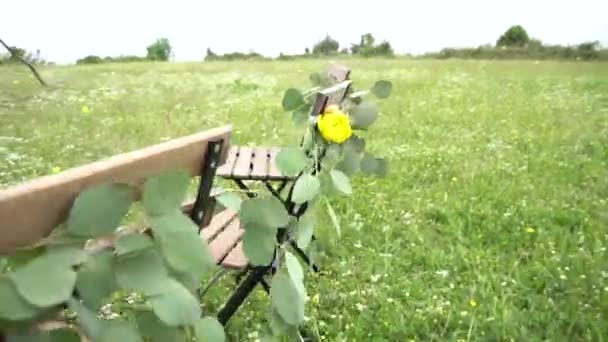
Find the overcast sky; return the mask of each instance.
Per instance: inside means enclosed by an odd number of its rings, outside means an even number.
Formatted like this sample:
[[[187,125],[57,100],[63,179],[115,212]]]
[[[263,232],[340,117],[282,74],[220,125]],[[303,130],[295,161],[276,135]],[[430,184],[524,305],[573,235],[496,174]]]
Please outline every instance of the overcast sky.
[[[608,0],[513,0],[507,1],[477,0],[421,0],[403,1],[393,0],[351,1],[333,0],[198,0],[3,0],[0,6],[0,37],[10,44],[32,50],[40,49],[45,59],[61,63],[69,63],[90,54],[101,56],[127,54],[146,55],[145,47],[159,37],[167,37],[173,46],[176,60],[199,60],[204,57],[206,48],[210,47],[217,53],[254,50],[263,54],[273,56],[282,53],[302,53],[305,46],[310,46],[328,33],[344,46],[357,42],[362,33],[371,32],[377,40],[388,39],[398,53],[408,52],[415,53],[438,50],[444,47],[463,47],[495,42],[499,35],[513,24],[523,25],[531,36],[551,44],[573,44],[591,40],[600,40],[604,46],[608,45]]]

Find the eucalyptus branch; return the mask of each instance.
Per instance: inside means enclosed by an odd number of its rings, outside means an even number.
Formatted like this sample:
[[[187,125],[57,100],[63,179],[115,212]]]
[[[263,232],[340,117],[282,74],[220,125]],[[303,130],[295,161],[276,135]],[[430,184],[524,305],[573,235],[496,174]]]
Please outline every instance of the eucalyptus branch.
[[[12,57],[18,60],[29,68],[34,75],[42,86],[47,86],[46,82],[42,79],[35,67],[21,56],[13,49],[6,44],[1,38],[0,40],[0,44],[5,48],[8,50]]]

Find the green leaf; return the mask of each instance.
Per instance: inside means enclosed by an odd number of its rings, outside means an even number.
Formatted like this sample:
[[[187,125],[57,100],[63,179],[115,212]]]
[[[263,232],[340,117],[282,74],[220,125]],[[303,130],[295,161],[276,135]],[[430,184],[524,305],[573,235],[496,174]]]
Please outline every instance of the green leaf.
[[[186,336],[182,329],[170,327],[161,322],[153,312],[149,311],[136,311],[135,317],[138,329],[142,337],[148,338],[151,342],[186,341]]]
[[[344,156],[342,160],[336,167],[336,169],[341,171],[348,176],[354,175],[360,168],[360,162],[361,158],[358,153],[350,149],[345,149]]]
[[[297,179],[293,189],[292,200],[294,203],[301,204],[309,201],[313,199],[318,195],[320,188],[320,182],[318,178],[309,174],[303,174]]]
[[[269,324],[272,332],[274,336],[284,336],[287,334],[292,333],[294,329],[298,329],[286,323],[280,315],[273,307],[270,311]]]
[[[306,214],[300,218],[298,222],[298,226],[296,238],[297,244],[299,248],[304,249],[308,246],[312,238],[314,230],[314,216],[310,214]]]
[[[69,298],[68,303],[69,309],[77,313],[77,320],[81,329],[90,340],[94,341],[98,341],[105,329],[106,322],[98,319],[96,313],[90,310],[74,298]]]
[[[228,192],[228,191],[223,193],[216,197],[216,199],[220,204],[226,208],[231,209],[235,211],[239,211],[241,207],[241,205],[243,201],[242,199],[237,193],[233,192]]]
[[[13,283],[6,277],[0,277],[0,298],[2,298],[0,302],[0,319],[14,321],[30,319],[36,316],[41,310],[22,299]]]
[[[304,318],[304,297],[293,282],[286,269],[280,269],[272,279],[271,289],[270,291],[272,306],[286,323],[292,325],[297,325],[303,322]]]
[[[113,342],[120,341],[139,342],[143,342],[142,338],[135,326],[128,322],[122,321],[112,321],[107,323],[105,328],[101,335],[100,342]]]
[[[47,246],[46,255],[56,263],[61,265],[72,266],[78,265],[86,261],[87,256],[83,249],[84,245],[83,243],[77,242],[78,243],[62,244],[55,244]]]
[[[385,99],[389,97],[391,93],[392,89],[392,84],[390,81],[382,80],[378,80],[374,85],[371,90],[372,93],[377,97],[383,99]]]
[[[215,265],[215,261],[209,249],[207,244],[202,242],[198,232],[198,227],[187,217],[180,212],[176,211],[171,213],[151,218],[151,223],[155,236],[161,247],[161,249],[167,262],[172,268],[178,271],[200,277],[213,269]]]
[[[366,144],[365,140],[355,135],[352,135],[344,144],[344,148],[350,152],[360,153],[364,152]]]
[[[330,172],[330,175],[333,183],[336,189],[343,193],[348,195],[352,194],[352,187],[350,181],[350,180],[346,174],[341,171],[336,169],[332,169]]]
[[[313,73],[312,72],[309,76],[309,79],[312,85],[314,86],[318,86],[321,84],[322,78],[321,80],[321,75],[317,72]]]
[[[11,334],[6,337],[7,342],[51,342],[50,334],[46,331],[25,331]]]
[[[372,103],[364,101],[358,105],[353,108],[350,113],[351,124],[354,129],[361,129],[365,130],[375,122],[378,117],[378,112],[376,107]]]
[[[297,109],[305,103],[304,98],[301,92],[294,88],[289,88],[284,94],[282,102],[283,109],[286,111],[291,111]]]
[[[65,328],[59,328],[61,329],[56,329],[51,331],[50,334],[50,341],[53,342],[81,342],[81,338],[77,331],[73,329]]]
[[[117,283],[122,289],[129,290],[135,290],[140,291],[146,295],[153,295],[161,293],[166,290],[167,283],[168,272],[158,251],[154,249],[148,249],[135,254],[130,254],[119,256],[116,260],[115,270]]]
[[[91,308],[98,308],[106,299],[110,298],[111,294],[118,288],[113,269],[114,254],[109,250],[103,250],[91,257],[79,268],[77,273],[76,288],[80,297],[83,301],[85,305]]]
[[[134,233],[136,234],[131,234],[120,236],[115,245],[116,254],[119,255],[128,254],[126,253],[135,252],[144,249],[149,248],[154,246],[152,239],[148,235],[141,233]]]
[[[171,327],[176,327],[182,325],[191,325],[196,323],[199,319],[201,315],[201,311],[198,300],[182,285],[173,279],[168,279],[164,284],[164,289],[161,294],[151,297],[149,300],[157,317],[165,324]]]
[[[285,255],[285,264],[291,279],[296,288],[299,292],[301,296],[305,297],[306,292],[303,281],[304,275],[302,268],[297,258],[290,252],[286,250]]]
[[[312,127],[308,127],[303,138],[302,144],[302,148],[306,151],[310,150],[313,146],[316,132],[315,131]]]
[[[285,207],[281,201],[274,197],[263,196],[259,196],[254,198],[245,200],[242,205],[239,213],[239,217],[241,221],[246,227],[248,223],[255,223],[262,227],[268,228],[275,233],[277,228],[287,226],[289,222],[289,216]]]
[[[286,147],[281,150],[277,155],[275,160],[277,168],[280,170],[283,175],[288,176],[297,176],[306,166],[308,162],[308,159],[304,151],[296,147]]]
[[[226,338],[223,326],[219,323],[215,317],[206,317],[199,320],[194,326],[196,340],[200,342],[224,342]]]
[[[292,120],[295,126],[301,126],[308,122],[310,111],[310,107],[309,109],[306,105],[292,112]]]
[[[254,223],[248,223],[245,227],[245,232],[243,238],[243,252],[252,265],[259,266],[269,265],[272,261],[276,245],[276,231],[274,232],[266,227],[260,226]]]
[[[386,176],[388,173],[388,162],[384,159],[374,157],[370,154],[366,153],[363,157],[361,161],[361,171],[368,174],[375,175],[382,177]]]
[[[68,232],[76,236],[94,238],[112,233],[119,226],[122,219],[128,211],[132,201],[131,196],[132,190],[128,185],[122,184],[107,184],[90,188],[79,194],[74,203],[67,220],[67,228]]]
[[[56,305],[67,300],[72,294],[76,279],[76,272],[68,265],[57,263],[53,257],[46,254],[39,257],[8,275],[14,283],[18,291],[27,302],[35,306],[42,307],[47,307]]]
[[[340,221],[335,212],[333,208],[330,204],[329,201],[324,201],[326,205],[327,211],[334,226],[337,234],[339,238],[341,235],[341,228]]]
[[[176,170],[162,173],[156,176],[147,179],[144,185],[144,189],[142,203],[148,215],[155,216],[171,212],[179,209],[185,197],[190,181],[189,173],[185,170]]]

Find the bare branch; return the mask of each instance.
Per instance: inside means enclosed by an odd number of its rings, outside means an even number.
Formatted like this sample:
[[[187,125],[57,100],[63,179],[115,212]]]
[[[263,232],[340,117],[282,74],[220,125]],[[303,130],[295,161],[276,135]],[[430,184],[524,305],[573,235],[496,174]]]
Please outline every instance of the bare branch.
[[[14,58],[18,59],[21,63],[25,64],[31,71],[37,79],[41,85],[46,86],[48,85],[45,82],[41,77],[33,65],[29,62],[20,56],[1,39],[0,40],[0,44],[6,48]]]

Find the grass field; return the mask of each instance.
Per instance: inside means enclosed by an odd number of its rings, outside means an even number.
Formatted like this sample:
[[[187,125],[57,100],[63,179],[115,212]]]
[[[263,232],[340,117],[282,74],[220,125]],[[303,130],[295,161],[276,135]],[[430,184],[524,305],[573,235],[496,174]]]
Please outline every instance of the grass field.
[[[309,328],[324,341],[608,341],[608,63],[365,60],[346,60],[358,88],[371,86],[376,79],[390,79],[395,86],[391,99],[379,103],[381,117],[367,141],[374,154],[388,156],[392,168],[386,179],[355,179],[355,197],[339,200],[336,207],[344,223],[342,239],[327,238],[328,256],[323,262],[325,276],[308,276]],[[234,124],[234,144],[279,145],[294,142],[294,128],[280,105],[284,89],[307,86],[309,72],[321,70],[325,61],[105,65],[85,67],[51,67],[41,70],[44,77],[59,88],[41,89],[24,67],[0,67],[0,185],[6,185],[171,138],[228,123]],[[265,322],[269,303],[261,289],[226,328],[234,341],[256,340]],[[218,287],[208,301],[209,310],[218,309],[224,292]]]

